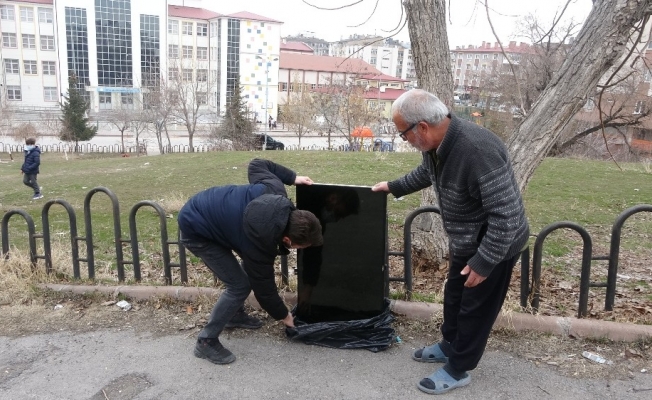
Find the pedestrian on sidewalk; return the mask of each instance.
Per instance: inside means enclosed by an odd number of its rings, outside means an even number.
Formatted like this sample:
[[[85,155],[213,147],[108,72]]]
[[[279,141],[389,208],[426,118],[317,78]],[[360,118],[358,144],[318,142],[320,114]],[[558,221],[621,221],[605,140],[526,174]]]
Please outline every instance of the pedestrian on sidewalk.
[[[440,342],[415,351],[412,359],[422,362],[444,363],[442,367],[418,383],[418,389],[431,394],[441,394],[470,383],[471,378],[468,372],[476,368],[484,352],[490,332],[505,299],[513,268],[528,239],[529,229],[519,188],[504,144],[494,133],[473,123],[458,118],[434,95],[423,90],[414,89],[400,96],[392,105],[392,117],[401,138],[422,152],[422,163],[412,171],[395,181],[377,183],[371,190],[390,192],[397,198],[433,186],[437,196],[444,228],[449,238],[449,269],[444,291],[444,315]]]
[[[32,200],[37,200],[43,198],[40,187],[37,181],[37,176],[40,171],[40,156],[41,152],[39,147],[36,144],[36,139],[31,137],[26,139],[24,149],[24,162],[21,167],[21,173],[23,176],[23,184],[33,189],[33,195]]]
[[[309,211],[297,210],[287,195],[285,185],[309,185],[314,182],[307,176],[299,176],[288,168],[267,160],[253,159],[248,166],[249,185],[229,185],[210,188],[193,196],[180,210],[178,220],[182,244],[205,263],[223,284],[225,288],[213,309],[209,320],[200,333],[194,351],[195,357],[204,358],[216,364],[227,364],[235,361],[235,356],[221,344],[218,338],[224,328],[241,328],[256,329],[263,325],[260,320],[245,313],[244,302],[252,290],[261,307],[273,318],[281,321],[288,327],[294,327],[294,320],[277,291],[274,273],[274,262],[277,255],[290,253],[288,249],[296,249],[323,245],[322,228],[316,216]],[[237,260],[234,253],[242,259],[242,266]]]

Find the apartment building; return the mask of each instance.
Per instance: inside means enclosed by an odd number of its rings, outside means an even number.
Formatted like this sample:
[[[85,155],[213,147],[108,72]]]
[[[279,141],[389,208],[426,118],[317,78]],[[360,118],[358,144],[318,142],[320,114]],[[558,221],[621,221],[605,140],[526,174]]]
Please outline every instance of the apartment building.
[[[35,109],[40,108],[57,108],[60,97],[60,74],[58,66],[56,21],[52,0],[24,0],[20,1],[0,1],[0,28],[2,39],[0,55],[0,62],[2,69],[0,77],[0,106],[19,104]]]
[[[142,107],[142,97],[148,86],[179,81],[184,84],[198,83],[196,99],[205,107],[213,109],[216,115],[222,112],[236,85],[242,85],[251,108],[265,110],[275,118],[277,114],[278,61],[280,50],[280,22],[247,11],[228,15],[197,7],[178,6],[167,0],[0,0],[0,32],[2,36],[2,67],[0,100],[17,109],[57,108],[68,88],[68,77],[74,74],[78,80],[78,87],[88,99],[93,113],[101,113],[105,110]]]
[[[390,38],[388,39],[378,36],[354,35],[347,39],[332,43],[330,54],[339,57],[352,57],[361,59],[373,66],[384,74],[409,81],[407,86],[412,87],[416,87],[416,74],[409,44],[398,41]]]
[[[330,55],[330,43],[323,39],[315,37],[314,34],[305,32],[307,33],[300,33],[296,35],[283,38],[286,42],[297,42],[302,43],[310,47],[315,55],[326,56]]]
[[[515,64],[519,63],[523,55],[529,54],[533,51],[531,46],[526,43],[519,43],[512,41],[506,46],[504,46],[504,54],[498,43],[492,44],[488,42],[484,42],[479,46],[462,46],[450,51],[455,90],[460,93],[467,92],[482,86],[484,79],[494,71],[501,71],[508,66],[509,60]]]

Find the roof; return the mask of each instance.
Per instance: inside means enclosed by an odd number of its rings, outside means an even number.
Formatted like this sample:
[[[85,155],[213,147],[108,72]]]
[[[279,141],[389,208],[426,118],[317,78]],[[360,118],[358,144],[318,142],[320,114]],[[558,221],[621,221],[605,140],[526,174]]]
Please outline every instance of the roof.
[[[383,73],[379,73],[377,74],[366,74],[362,76],[359,77],[359,79],[375,80],[379,80],[389,82],[387,81],[400,82],[409,82],[409,80],[406,80],[392,76]]]
[[[168,5],[168,13],[169,17],[185,18],[190,19],[198,19],[207,20],[217,18],[223,15],[209,10],[201,8],[182,6],[172,5]]]
[[[249,20],[265,22],[279,23],[282,24],[283,22],[262,16],[260,15],[245,11],[241,11],[233,14],[226,15],[226,17],[244,20]]]
[[[364,98],[370,100],[390,100],[394,101],[404,93],[408,90],[402,89],[386,88],[379,93],[378,88],[372,87],[364,92]]]
[[[53,0],[8,0],[9,2],[24,3],[44,4],[49,5],[53,5]]]
[[[279,69],[296,70],[301,70],[325,72],[339,72],[369,74],[379,74],[382,73],[371,65],[360,59],[356,58],[351,58],[311,55],[294,53],[281,53]]]
[[[311,53],[311,55],[314,51],[311,47],[306,44],[307,43],[300,42],[290,41],[292,42],[287,42],[285,43],[281,42],[280,49],[282,51],[295,51],[307,53]]]

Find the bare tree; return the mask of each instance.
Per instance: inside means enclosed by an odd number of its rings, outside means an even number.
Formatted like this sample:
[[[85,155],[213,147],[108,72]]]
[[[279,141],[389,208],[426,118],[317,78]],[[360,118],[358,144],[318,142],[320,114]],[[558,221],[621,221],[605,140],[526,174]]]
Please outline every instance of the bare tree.
[[[282,113],[284,122],[297,136],[299,140],[299,148],[301,145],[301,139],[304,135],[315,127],[315,107],[312,96],[307,88],[299,82],[298,76],[295,76],[289,90],[286,102],[282,107],[283,109]]]
[[[172,86],[168,86],[166,82],[161,82],[160,85],[155,85],[149,86],[143,89],[143,117],[149,124],[149,129],[154,132],[159,150],[160,154],[165,154],[164,135],[167,140],[167,145],[171,147],[171,142],[167,126],[172,116],[178,101],[176,97],[176,92]]]
[[[317,116],[324,120],[320,127],[320,134],[328,134],[328,145],[330,149],[332,135],[346,139],[350,147],[354,148],[355,138],[352,134],[356,128],[370,125],[379,122],[381,118],[379,111],[375,109],[371,109],[364,95],[365,90],[364,86],[354,84],[356,75],[352,74],[344,78],[335,78],[314,94],[314,102]]]
[[[14,111],[7,103],[5,99],[1,99],[0,106],[0,139],[4,142],[10,137],[13,130]],[[13,161],[13,156],[11,152],[11,147],[6,142],[4,147],[8,154],[11,161]],[[2,94],[0,91],[0,97]]]
[[[137,112],[131,108],[125,107],[121,105],[119,109],[111,110],[106,117],[110,125],[114,126],[120,133],[121,143],[121,152],[124,153],[125,149],[124,137],[125,133],[131,126],[134,121],[138,116]]]
[[[216,86],[217,78],[215,74],[209,73],[208,62],[193,62],[182,60],[183,62],[177,64],[171,63],[169,69],[175,72],[170,74],[168,84],[168,89],[174,93],[173,98],[177,101],[172,110],[172,116],[176,118],[183,123],[188,133],[189,143],[189,151],[194,152],[193,139],[198,127],[198,124],[216,113],[208,105],[208,95],[213,92]]]

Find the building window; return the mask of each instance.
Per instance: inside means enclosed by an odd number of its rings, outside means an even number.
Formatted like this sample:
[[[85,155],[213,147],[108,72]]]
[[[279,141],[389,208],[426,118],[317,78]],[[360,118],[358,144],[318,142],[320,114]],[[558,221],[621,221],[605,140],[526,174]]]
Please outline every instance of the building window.
[[[35,39],[35,35],[31,34],[22,34],[22,44],[23,48],[30,49],[35,49],[36,47]]]
[[[652,79],[652,72],[650,70],[646,70],[644,77],[644,81],[646,82],[650,82]]]
[[[228,19],[227,34],[227,46],[226,53],[227,57],[226,64],[227,69],[226,72],[226,97],[227,101],[229,103],[234,92],[235,86],[241,84],[238,80],[239,75],[240,47],[239,49],[240,41],[240,20],[236,19]]]
[[[44,87],[44,100],[49,102],[58,101],[57,91],[57,87]]]
[[[7,86],[7,100],[12,101],[20,101],[22,100],[21,87],[19,86]]]
[[[640,101],[637,101],[635,107],[633,115],[634,114],[642,114],[644,110],[644,103],[642,100],[638,100]]]
[[[210,36],[213,37],[217,37],[218,23],[216,22],[211,22],[210,25]]]
[[[0,19],[5,20],[15,20],[15,13],[14,6],[12,5],[0,5]]]
[[[208,24],[204,23],[197,23],[197,36],[208,36]]]
[[[278,90],[282,92],[288,91],[287,90],[287,83],[283,82],[279,82],[279,88]]]
[[[52,23],[53,21],[53,10],[49,8],[40,8],[39,6],[38,10],[39,18],[39,22],[42,23]]]
[[[197,59],[200,60],[208,60],[208,48],[206,47],[198,47],[197,50]]]
[[[196,95],[196,100],[198,105],[206,105],[207,103],[207,93],[205,92],[197,92]]]
[[[193,57],[193,46],[182,46],[182,57],[185,59],[192,59]]]
[[[37,62],[36,60],[23,60],[24,70],[26,75],[38,75]]]
[[[182,22],[182,34],[192,36],[193,34],[193,23],[191,22]]]
[[[16,48],[17,46],[17,38],[15,33],[11,33],[3,32],[2,35],[2,47],[7,48]]]
[[[54,40],[54,36],[47,36],[43,35],[40,37],[41,49],[42,50],[46,50],[51,51],[55,50]]]
[[[472,59],[473,57],[473,55],[471,54],[467,54],[467,59]]]
[[[97,55],[98,75],[98,85],[112,87],[132,87],[133,69],[131,0],[95,0],[95,13]]]
[[[192,82],[193,70],[191,69],[183,69],[182,72],[182,81],[186,83],[191,82]]]
[[[179,34],[179,21],[175,20],[168,20],[168,34],[177,35]]]
[[[160,33],[160,25],[158,16],[140,14],[140,21],[141,62],[142,85],[147,87],[158,86],[160,83],[160,43],[159,39]]]
[[[122,109],[133,109],[134,99],[133,93],[121,93],[121,101]]]
[[[179,47],[176,45],[168,45],[168,54],[169,58],[174,59],[178,59],[179,57]]]
[[[56,75],[56,62],[52,61],[43,61],[42,64],[43,75]]]
[[[19,66],[19,60],[17,59],[6,59],[4,60],[5,66],[5,73],[8,74],[18,74],[20,73]]]
[[[99,93],[99,109],[110,109],[112,108],[111,104],[111,100],[112,94],[110,93]]]
[[[206,82],[208,77],[208,70],[206,69],[198,69],[197,72],[197,81],[202,82]]]
[[[20,7],[20,11],[21,21],[24,22],[33,22],[34,20],[34,12],[32,7]]]
[[[89,95],[84,88],[90,84],[89,78],[88,39],[88,33],[86,9],[81,8],[65,7],[65,20],[67,49],[66,58],[68,69],[70,74],[74,74],[78,79],[77,88],[83,96],[85,100],[89,101]],[[56,75],[55,63],[43,61],[43,74]],[[49,63],[47,67],[45,63]]]
[[[168,71],[168,82],[176,82],[178,78],[178,70],[175,68],[170,68]]]
[[[483,59],[488,59],[488,56],[490,55],[486,54],[483,54]]]

